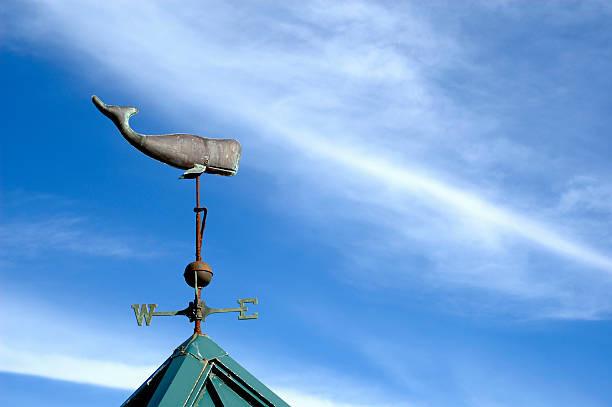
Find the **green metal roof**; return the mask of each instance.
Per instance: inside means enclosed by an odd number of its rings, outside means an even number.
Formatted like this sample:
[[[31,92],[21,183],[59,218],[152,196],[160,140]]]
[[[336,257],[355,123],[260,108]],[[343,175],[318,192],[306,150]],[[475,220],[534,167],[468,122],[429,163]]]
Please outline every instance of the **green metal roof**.
[[[170,357],[123,403],[121,407],[200,407],[241,406],[288,407],[290,406],[230,357],[226,352],[207,336],[195,334],[178,347]]]

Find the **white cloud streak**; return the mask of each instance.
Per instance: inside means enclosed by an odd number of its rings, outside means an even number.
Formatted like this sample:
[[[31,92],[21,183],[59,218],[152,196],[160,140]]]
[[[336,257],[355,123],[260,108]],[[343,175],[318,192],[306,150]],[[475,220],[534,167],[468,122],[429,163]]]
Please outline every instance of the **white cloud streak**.
[[[34,353],[29,350],[14,349],[4,346],[0,342],[0,370],[5,372],[30,375],[53,379],[120,389],[135,390],[154,372],[157,366],[134,365],[117,361],[91,359],[63,354]],[[325,395],[312,394],[305,389],[283,387],[276,390],[276,393],[293,407],[355,407],[366,406],[352,403],[339,401],[329,394]]]
[[[300,6],[289,3],[266,14],[241,4],[203,10],[194,3],[182,3],[179,8],[167,3],[133,2],[128,12],[121,2],[90,3],[38,1],[33,19],[21,20],[20,34],[35,41],[47,38],[88,58],[90,65],[111,74],[125,84],[157,99],[167,98],[170,114],[177,112],[175,105],[190,106],[193,112],[202,110],[252,130],[254,134],[240,137],[244,144],[263,158],[253,164],[265,170],[284,167],[313,187],[336,191],[343,206],[355,196],[380,195],[386,198],[368,197],[367,202],[380,208],[392,206],[399,220],[389,227],[402,231],[412,227],[406,219],[419,216],[418,210],[433,211],[451,226],[433,227],[428,231],[447,243],[445,260],[464,253],[462,241],[467,233],[477,243],[470,249],[474,258],[488,255],[489,240],[501,237],[520,242],[526,251],[542,249],[573,262],[576,268],[601,269],[606,276],[592,274],[591,280],[609,281],[612,259],[590,245],[571,237],[562,225],[553,227],[519,211],[506,208],[496,202],[514,203],[499,184],[489,193],[497,198],[488,199],[476,190],[491,190],[477,180],[492,162],[502,162],[507,151],[534,161],[532,151],[505,139],[489,140],[488,133],[498,125],[495,118],[478,116],[438,89],[429,77],[445,69],[473,69],[469,56],[473,44],[460,44],[407,7],[388,8],[363,2],[320,2]],[[562,297],[568,293],[544,289],[535,272],[504,270],[514,275],[495,279],[472,279],[486,288],[484,281],[496,281],[489,288],[512,294],[547,297]],[[289,152],[294,162],[278,161],[269,150]],[[464,272],[471,277],[496,269],[480,266]],[[474,144],[481,151],[495,151],[502,145],[496,156],[474,154]],[[500,251],[498,263],[513,259]],[[427,250],[437,253],[444,249],[430,245]],[[459,181],[476,174],[474,182]],[[473,172],[463,169],[469,162]]]
[[[0,370],[7,372],[39,376],[47,378],[108,387],[126,389],[135,389],[151,374],[155,371],[156,366],[144,366],[132,365],[115,361],[89,359],[63,354],[53,354],[34,352],[28,350],[16,349],[0,345]]]
[[[124,259],[129,258],[140,258],[164,255],[163,250],[147,251],[143,240],[150,240],[142,235],[133,238],[131,231],[120,231],[116,226],[110,230],[107,223],[88,214],[83,214],[80,208],[74,207],[74,203],[60,197],[46,194],[26,194],[22,191],[13,191],[6,193],[2,204],[8,209],[0,223],[0,258],[9,261],[44,257],[52,253],[68,252],[81,255]],[[42,209],[34,216],[23,214],[23,208],[38,204]]]
[[[31,257],[49,250],[74,252],[87,255],[117,257],[132,257],[138,255],[122,239],[101,235],[90,230],[86,226],[86,218],[64,215],[58,215],[39,221],[28,221],[24,220],[11,222],[0,225],[0,236],[1,246],[5,252],[5,256],[10,254],[11,257]]]
[[[405,190],[418,197],[429,197],[430,200],[455,211],[461,216],[468,216],[476,223],[486,224],[494,228],[499,228],[533,242],[564,256],[584,263],[590,266],[612,273],[612,258],[564,237],[550,228],[498,206],[485,201],[477,196],[445,184],[430,177],[422,175],[398,163],[391,163],[389,159],[368,158],[364,160],[365,154],[353,151],[347,146],[339,146],[321,142],[314,142],[313,137],[301,139],[309,141],[300,146],[305,150],[309,150],[324,159],[335,160],[352,171],[369,176],[395,190]]]
[[[23,321],[31,319],[28,305],[16,293],[6,294],[0,302],[4,311],[0,317],[0,325],[3,331],[12,334],[0,336],[0,371],[37,376],[52,379],[119,389],[135,390],[157,369],[157,365],[141,362],[155,360],[160,365],[171,352],[173,348],[162,350],[150,346],[150,340],[138,336],[132,337],[116,330],[105,329],[99,321],[89,322],[85,320],[73,319],[74,315],[67,316],[66,312],[59,312],[54,305],[41,301],[36,302],[38,309],[43,309],[46,317],[33,324],[24,324]],[[319,381],[338,383],[338,372],[324,381],[319,370],[316,375],[309,373],[303,364],[301,373],[289,379],[290,375],[284,374],[278,385],[274,385],[274,377],[259,377],[293,407],[360,407],[373,404],[354,403],[349,396],[358,393],[356,384],[347,388],[309,388],[304,376],[316,376]],[[408,404],[391,404],[381,402],[375,404],[380,406],[397,405],[405,406]],[[114,349],[110,358],[108,349]],[[86,346],[93,342],[98,346]],[[44,345],[41,349],[41,340]],[[284,364],[290,365],[293,361]]]

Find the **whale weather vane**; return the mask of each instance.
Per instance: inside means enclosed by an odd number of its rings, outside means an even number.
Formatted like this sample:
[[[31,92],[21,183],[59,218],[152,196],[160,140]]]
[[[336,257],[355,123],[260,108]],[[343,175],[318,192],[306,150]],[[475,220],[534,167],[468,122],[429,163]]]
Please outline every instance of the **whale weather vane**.
[[[157,304],[133,304],[132,307],[139,327],[144,321],[148,327],[153,316],[169,316],[182,315],[188,317],[191,322],[195,322],[194,333],[201,335],[201,323],[209,315],[216,313],[238,312],[238,320],[258,318],[258,313],[247,314],[248,308],[245,304],[257,305],[257,298],[238,299],[239,308],[209,308],[201,297],[201,290],[209,284],[213,275],[211,266],[202,260],[202,244],[208,211],[206,207],[200,205],[200,189],[199,178],[203,173],[234,176],[237,172],[241,155],[241,144],[235,139],[211,139],[189,134],[146,135],[135,132],[129,125],[129,118],[138,112],[137,108],[129,106],[123,107],[105,104],[94,94],[92,101],[99,111],[111,120],[130,144],[146,155],[173,167],[186,170],[179,179],[195,179],[196,189],[196,205],[193,210],[196,216],[195,260],[187,265],[183,276],[187,284],[195,289],[195,297],[185,309],[177,311],[156,312]]]

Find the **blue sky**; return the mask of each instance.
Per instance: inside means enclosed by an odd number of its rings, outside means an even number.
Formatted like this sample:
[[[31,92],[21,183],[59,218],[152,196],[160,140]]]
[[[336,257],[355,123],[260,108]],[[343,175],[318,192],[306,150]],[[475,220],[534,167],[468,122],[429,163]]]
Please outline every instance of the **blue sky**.
[[[9,405],[119,405],[192,331],[185,318],[157,318],[150,327],[137,327],[129,304],[158,302],[160,310],[181,309],[193,295],[181,273],[193,256],[193,184],[176,180],[180,173],[135,151],[89,101],[95,93],[106,103],[137,106],[141,112],[130,121],[135,130],[149,134],[184,132],[210,137],[239,139],[244,149],[240,169],[235,177],[204,176],[202,198],[209,209],[204,254],[216,274],[204,297],[212,307],[233,307],[237,298],[258,296],[258,321],[237,321],[235,316],[212,315],[203,329],[230,354],[294,406],[611,406],[612,222],[611,144],[612,73],[612,8],[605,1],[481,2],[256,2],[50,1],[4,2],[0,7],[1,161],[0,263],[1,275],[0,397]]]

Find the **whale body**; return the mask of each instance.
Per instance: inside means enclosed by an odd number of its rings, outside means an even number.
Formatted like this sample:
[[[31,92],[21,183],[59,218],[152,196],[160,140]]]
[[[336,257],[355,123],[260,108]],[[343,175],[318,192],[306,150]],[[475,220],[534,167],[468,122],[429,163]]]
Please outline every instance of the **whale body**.
[[[112,120],[123,136],[130,144],[145,154],[157,160],[174,167],[185,170],[196,168],[202,168],[202,172],[227,176],[233,176],[237,172],[241,155],[241,144],[235,139],[212,139],[189,134],[178,134],[146,135],[135,132],[129,125],[129,118],[138,113],[138,109],[131,106],[122,107],[104,104],[97,96],[93,95],[92,101],[99,111]]]

